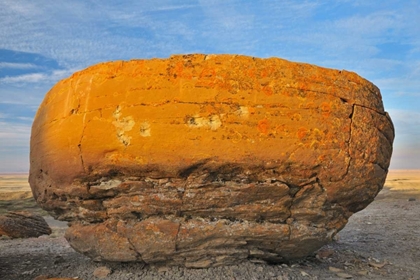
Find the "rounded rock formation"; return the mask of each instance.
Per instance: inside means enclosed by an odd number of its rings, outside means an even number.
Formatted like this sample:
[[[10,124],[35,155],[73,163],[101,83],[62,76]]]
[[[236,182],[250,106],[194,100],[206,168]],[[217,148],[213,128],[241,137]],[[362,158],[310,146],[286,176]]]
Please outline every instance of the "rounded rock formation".
[[[0,236],[4,235],[13,238],[23,238],[38,237],[44,235],[49,235],[53,232],[50,227],[47,223],[42,216],[26,211],[9,211],[4,215],[0,215]]]
[[[37,202],[58,219],[71,222],[66,237],[73,248],[97,260],[116,261],[140,261],[146,263],[203,267],[230,264],[245,259],[256,259],[271,262],[282,262],[307,256],[331,240],[336,233],[343,228],[352,214],[366,207],[383,187],[391,158],[394,129],[390,118],[384,110],[379,89],[355,73],[324,68],[275,58],[263,59],[234,55],[197,55],[175,55],[167,59],[120,61],[97,64],[61,81],[48,92],[37,113],[32,127],[30,184]]]

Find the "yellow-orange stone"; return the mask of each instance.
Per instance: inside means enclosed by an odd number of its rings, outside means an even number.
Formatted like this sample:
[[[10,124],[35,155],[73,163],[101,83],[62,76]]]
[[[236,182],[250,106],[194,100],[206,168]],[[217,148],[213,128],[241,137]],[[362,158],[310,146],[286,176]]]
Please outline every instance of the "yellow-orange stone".
[[[252,223],[273,223],[273,228],[281,226],[277,240],[285,249],[276,249],[276,256],[257,254],[253,257],[278,261],[304,256],[327,242],[344,225],[351,214],[367,206],[383,186],[391,157],[394,134],[392,122],[384,110],[379,89],[355,73],[323,68],[308,64],[290,62],[276,58],[263,59],[234,55],[197,55],[172,56],[168,59],[137,60],[102,63],[76,73],[54,86],[46,96],[38,111],[32,128],[30,184],[39,204],[59,218],[75,222],[68,234],[71,245],[81,252],[91,245],[79,243],[91,228],[101,240],[102,223],[120,233],[106,233],[118,239],[121,233],[127,241],[116,240],[116,244],[136,251],[138,255],[108,256],[101,255],[98,242],[93,257],[97,259],[163,262],[198,267],[224,264],[229,261],[216,261],[215,256],[225,256],[223,252],[213,252],[207,261],[177,250],[184,245],[186,250],[202,245],[186,242],[194,230],[193,223],[216,219],[237,220]],[[258,243],[269,237],[247,237],[246,230],[240,227],[223,226],[222,236],[246,251],[230,256],[231,260],[249,258],[251,249],[242,243]],[[153,243],[132,245],[135,234],[127,229],[129,223],[137,232],[158,224],[152,235],[165,228],[169,244],[152,254]],[[294,255],[291,248],[297,244],[310,248]],[[259,250],[271,250],[272,245],[253,246]],[[230,240],[226,232],[232,229],[238,236]],[[259,226],[262,231],[271,232],[270,227]],[[161,222],[147,220],[159,215]],[[126,224],[117,226],[117,219],[124,220]],[[145,231],[145,240],[153,239]],[[316,244],[309,247],[303,240]],[[207,227],[211,222],[205,222],[201,227]],[[179,235],[185,232],[187,239]]]

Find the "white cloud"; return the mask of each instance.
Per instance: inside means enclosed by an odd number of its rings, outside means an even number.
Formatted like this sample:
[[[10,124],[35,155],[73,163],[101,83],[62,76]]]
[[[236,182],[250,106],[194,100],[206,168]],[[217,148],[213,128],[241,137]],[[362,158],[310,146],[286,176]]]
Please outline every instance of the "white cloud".
[[[67,77],[77,70],[55,70],[50,73],[32,73],[15,76],[8,76],[1,78],[0,79],[0,84],[13,84],[13,83],[22,85],[22,83],[48,83],[57,82],[62,79]]]
[[[396,96],[402,97],[403,96],[420,97],[420,78],[412,78],[413,73],[411,71],[402,77],[398,76],[387,78],[379,78],[373,79],[373,82],[380,88],[382,92],[386,92]],[[420,101],[416,100],[417,103],[420,110]],[[409,105],[414,105],[413,103]],[[403,99],[400,101],[404,101]]]
[[[370,13],[367,15],[357,15],[337,20],[333,22],[335,28],[349,34],[353,34],[355,36],[368,36],[375,40],[379,39],[383,40],[387,38],[382,35],[386,34],[391,29],[399,29],[403,26],[403,22],[401,16],[398,12],[390,11],[376,11],[378,12]]]
[[[17,76],[8,76],[1,78],[0,79],[0,83],[19,83],[23,82],[28,83],[35,83],[46,80],[47,76],[46,74],[42,73],[31,73],[29,74],[25,74]]]
[[[39,67],[31,63],[16,63],[4,62],[0,62],[0,68],[4,68],[19,69],[31,69]]]

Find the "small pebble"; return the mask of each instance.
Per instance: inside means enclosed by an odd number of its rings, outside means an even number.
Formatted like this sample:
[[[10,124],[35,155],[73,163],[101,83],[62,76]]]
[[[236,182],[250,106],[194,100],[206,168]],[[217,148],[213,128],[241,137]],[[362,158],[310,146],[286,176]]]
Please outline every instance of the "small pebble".
[[[97,268],[96,268],[93,273],[94,276],[98,278],[105,278],[109,275],[110,275],[112,271],[108,267],[104,266],[102,266]]]
[[[329,269],[330,271],[335,272],[339,272],[343,271],[343,270],[339,268],[333,267],[330,266]]]
[[[357,274],[365,276],[368,275],[368,271],[366,270],[362,270],[357,272],[359,273]]]
[[[163,267],[159,267],[158,270],[158,272],[161,273],[168,272],[170,270],[169,267],[161,266]]]
[[[337,273],[336,275],[341,278],[346,279],[352,279],[353,277],[352,275],[345,273]]]
[[[304,271],[301,271],[301,275],[305,277],[309,277],[310,275]]]

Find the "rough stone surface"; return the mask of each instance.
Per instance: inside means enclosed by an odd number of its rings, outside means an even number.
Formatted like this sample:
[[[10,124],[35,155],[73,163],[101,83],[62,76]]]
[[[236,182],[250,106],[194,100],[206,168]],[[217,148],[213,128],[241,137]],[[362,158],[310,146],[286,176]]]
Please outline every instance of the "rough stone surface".
[[[21,238],[38,237],[42,235],[48,235],[52,233],[51,229],[44,219],[40,216],[26,211],[18,211],[14,212],[9,212],[4,215],[0,215],[0,236],[5,235],[11,238]]]
[[[99,261],[135,261],[157,264],[205,267],[230,264],[245,259],[280,262],[307,256],[331,240],[336,233],[343,228],[352,214],[365,208],[383,187],[391,158],[394,129],[390,118],[384,110],[379,89],[355,73],[290,62],[277,58],[263,59],[232,55],[184,55],[163,59],[120,61],[99,64],[76,73],[55,85],[46,96],[37,113],[32,129],[30,182],[36,201],[58,219],[71,222],[66,237],[73,248]]]
[[[94,276],[102,279],[107,277],[112,273],[111,269],[105,266],[101,266],[101,267],[96,268],[93,273]]]

